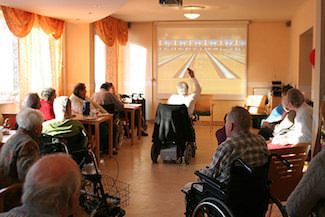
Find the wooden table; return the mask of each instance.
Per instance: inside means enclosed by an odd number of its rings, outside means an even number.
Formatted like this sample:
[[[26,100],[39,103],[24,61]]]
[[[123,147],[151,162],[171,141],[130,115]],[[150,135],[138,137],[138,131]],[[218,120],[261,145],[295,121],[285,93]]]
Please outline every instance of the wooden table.
[[[100,115],[96,117],[89,116],[85,116],[78,114],[73,114],[76,116],[71,119],[77,120],[84,124],[88,124],[88,130],[89,138],[91,135],[91,126],[94,126],[95,130],[95,155],[97,159],[97,163],[99,163],[100,157],[100,124],[106,121],[110,122],[109,123],[109,131],[108,135],[109,147],[109,156],[112,157],[113,155],[113,115],[111,114]]]
[[[4,144],[8,141],[10,137],[16,133],[16,130],[8,130],[8,133],[3,134],[3,137],[1,142],[0,143],[0,148],[1,148],[3,144]]]
[[[128,122],[128,113],[132,114],[131,115],[131,119],[130,123],[131,125],[129,131],[131,131],[131,145],[135,144],[134,143],[133,136],[134,138],[134,127],[135,111],[139,110],[137,111],[139,112],[138,123],[138,139],[140,139],[141,133],[141,123],[142,115],[141,111],[142,105],[140,104],[124,104],[125,117],[127,122]]]

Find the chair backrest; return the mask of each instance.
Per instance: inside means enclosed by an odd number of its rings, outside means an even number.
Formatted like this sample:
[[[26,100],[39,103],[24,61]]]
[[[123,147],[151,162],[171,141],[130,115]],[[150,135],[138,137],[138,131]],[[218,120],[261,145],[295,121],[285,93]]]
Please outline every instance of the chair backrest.
[[[262,166],[251,168],[241,161],[242,162],[233,161],[230,172],[230,181],[228,189],[229,193],[228,203],[235,216],[247,216],[264,217],[265,213],[267,209],[268,199],[268,193],[267,182],[268,178],[269,162]]]
[[[194,111],[197,112],[205,112],[208,116],[212,113],[211,108],[212,99],[212,95],[206,95],[202,94],[198,99],[195,104],[195,108]],[[205,114],[200,114],[203,115]]]
[[[108,104],[104,105],[101,105],[108,113],[113,114],[114,114],[115,109],[114,111],[115,107],[114,104]]]
[[[271,193],[277,198],[281,201],[286,201],[291,192],[295,189],[296,186],[299,182],[303,175],[303,171],[304,163],[307,157],[310,146],[309,144],[304,144],[300,145],[295,145],[297,146],[281,149],[277,149],[269,150],[273,153],[279,154],[282,157],[291,163],[293,167],[289,168],[283,164],[278,158],[274,157],[272,159],[270,165],[269,175],[269,179],[272,181],[271,186]]]
[[[191,121],[188,115],[187,108],[183,103],[183,105],[179,105],[159,104],[156,113],[155,119],[155,123],[153,135],[153,141],[159,140],[162,141],[181,141],[179,142],[191,141],[192,138]]]
[[[4,188],[0,189],[0,213],[8,211],[13,208],[21,205],[22,188],[22,184],[21,183],[17,183]]]

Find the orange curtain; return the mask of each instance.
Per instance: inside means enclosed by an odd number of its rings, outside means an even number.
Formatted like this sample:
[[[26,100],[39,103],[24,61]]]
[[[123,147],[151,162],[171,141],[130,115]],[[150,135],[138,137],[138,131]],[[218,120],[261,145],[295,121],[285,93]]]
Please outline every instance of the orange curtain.
[[[38,21],[40,26],[45,33],[51,36],[55,39],[57,40],[57,39],[61,38],[61,37],[63,33],[64,21],[56,19],[49,17],[38,15]]]
[[[115,41],[118,40],[118,42],[122,45],[126,45],[126,44],[128,40],[128,26],[127,22],[122,21],[109,16],[96,22],[95,23],[96,32],[106,45],[110,47],[113,46]]]
[[[3,13],[4,16],[9,29],[16,37],[23,37],[27,36],[30,32],[32,28],[34,23],[35,15],[32,13],[8,7],[2,6],[1,6]]]
[[[111,46],[110,47],[106,46],[106,73],[105,75],[106,81],[112,82],[115,86],[116,89],[118,89],[118,74],[119,50],[119,46],[117,41],[115,41],[115,43]]]
[[[25,37],[29,34],[31,30],[34,25],[34,22],[36,15],[32,13],[17,9],[3,6],[1,6],[7,25],[10,30],[15,36],[20,37],[20,38]],[[38,20],[38,22],[43,31],[50,36],[57,40],[58,39],[62,37],[63,31],[64,21],[44,16],[38,15],[37,14]]]
[[[125,46],[127,44],[128,40],[128,23],[123,21],[119,20],[117,26],[117,34],[118,40],[120,45]]]

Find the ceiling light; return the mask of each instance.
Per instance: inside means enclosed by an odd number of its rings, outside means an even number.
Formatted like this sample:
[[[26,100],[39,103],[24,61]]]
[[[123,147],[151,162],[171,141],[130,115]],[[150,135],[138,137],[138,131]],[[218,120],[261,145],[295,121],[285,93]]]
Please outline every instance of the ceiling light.
[[[199,17],[201,15],[198,13],[185,13],[184,16],[189,19],[195,19]]]
[[[183,6],[183,8],[181,9],[185,10],[184,16],[189,19],[195,19],[199,17],[201,15],[197,12],[200,10],[205,9],[205,6],[197,5],[186,5],[188,6]]]

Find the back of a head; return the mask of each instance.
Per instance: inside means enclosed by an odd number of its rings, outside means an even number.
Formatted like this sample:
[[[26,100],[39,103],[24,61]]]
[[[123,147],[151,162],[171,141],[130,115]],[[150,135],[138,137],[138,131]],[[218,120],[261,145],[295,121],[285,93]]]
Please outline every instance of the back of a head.
[[[110,82],[106,82],[102,84],[100,88],[103,89],[107,90],[107,91],[111,90],[109,89],[112,88],[113,84]]]
[[[26,107],[32,108],[35,109],[39,109],[40,107],[40,99],[37,93],[30,93],[25,97],[23,105]]]
[[[38,128],[41,126],[44,120],[42,113],[38,110],[27,107],[23,107],[17,115],[16,120],[20,128],[30,131],[33,131],[33,129]]]
[[[188,93],[188,84],[185,82],[180,82],[178,83],[177,83],[176,87],[178,94],[185,95],[189,94]]]
[[[44,88],[41,93],[41,98],[46,101],[50,101],[53,96],[55,95],[56,91],[54,88]]]
[[[287,95],[288,91],[294,87],[289,84],[288,84],[282,87],[282,91],[283,95]]]
[[[232,108],[232,109],[228,114],[228,120],[230,120],[233,124],[234,122],[235,127],[240,130],[249,130],[251,125],[251,116],[249,112],[244,108],[242,107],[236,106]]]
[[[295,88],[293,88],[288,91],[288,100],[295,108],[299,108],[305,101],[304,95],[303,95],[301,91]]]
[[[85,89],[86,87],[84,83],[79,83],[77,84],[76,84],[73,90],[73,94],[79,97],[80,97],[79,92],[80,91]]]
[[[75,162],[69,155],[63,154],[53,154],[51,155],[47,155],[42,158],[33,165],[29,170],[26,176],[25,181],[23,188],[23,192],[22,201],[24,204],[29,202],[38,204],[42,207],[47,207],[55,210],[59,212],[69,207],[69,201],[72,195],[79,191],[80,185],[80,171],[78,166]]]
[[[55,98],[55,99],[53,103],[53,108],[56,118],[60,117],[62,118],[66,114],[67,110],[68,107],[71,102],[69,98],[66,96],[62,96]]]

